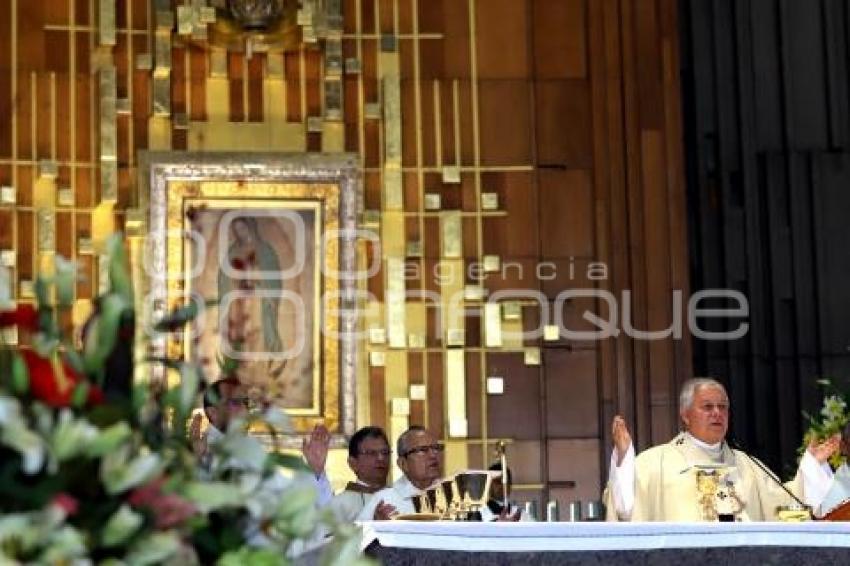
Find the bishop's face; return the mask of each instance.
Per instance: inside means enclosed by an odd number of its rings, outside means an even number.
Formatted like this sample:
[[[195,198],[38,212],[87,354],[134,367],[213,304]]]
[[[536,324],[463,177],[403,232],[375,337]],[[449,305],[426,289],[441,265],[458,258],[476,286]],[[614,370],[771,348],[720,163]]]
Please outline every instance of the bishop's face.
[[[711,386],[698,387],[694,394],[693,401],[689,407],[680,414],[689,433],[697,439],[708,444],[716,444],[722,441],[725,437],[728,429],[729,405],[728,397],[723,389]]]

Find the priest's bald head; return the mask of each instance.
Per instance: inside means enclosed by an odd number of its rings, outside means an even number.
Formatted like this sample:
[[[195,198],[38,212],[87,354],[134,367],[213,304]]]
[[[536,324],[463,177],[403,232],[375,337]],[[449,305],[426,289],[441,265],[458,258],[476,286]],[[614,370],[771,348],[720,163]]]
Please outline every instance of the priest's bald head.
[[[686,381],[682,387],[679,400],[680,417],[686,430],[696,439],[709,444],[716,444],[723,441],[728,430],[729,412],[729,400],[724,386],[719,382],[710,378],[693,378]]]

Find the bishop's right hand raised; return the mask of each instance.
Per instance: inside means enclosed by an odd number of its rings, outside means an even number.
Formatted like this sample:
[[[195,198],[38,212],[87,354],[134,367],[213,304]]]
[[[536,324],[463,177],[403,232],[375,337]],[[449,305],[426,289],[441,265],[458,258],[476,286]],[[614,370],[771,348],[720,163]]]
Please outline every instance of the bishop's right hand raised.
[[[617,455],[617,466],[620,466],[632,442],[632,440],[624,419],[619,415],[614,417],[612,424],[612,436],[613,442]]]

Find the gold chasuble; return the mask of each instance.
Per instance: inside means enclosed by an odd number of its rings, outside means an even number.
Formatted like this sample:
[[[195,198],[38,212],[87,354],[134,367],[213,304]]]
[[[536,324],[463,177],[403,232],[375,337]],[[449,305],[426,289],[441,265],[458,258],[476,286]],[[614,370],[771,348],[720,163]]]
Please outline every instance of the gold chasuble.
[[[742,521],[773,521],[777,507],[793,503],[792,499],[743,452],[730,449],[725,442],[716,450],[699,447],[687,433],[681,433],[668,443],[647,449],[635,458],[634,503],[629,521],[665,521],[680,522],[713,521],[722,515]],[[608,520],[622,520],[617,513],[610,484],[605,494]],[[798,470],[797,477],[786,485],[795,495],[800,496],[802,492],[802,478]]]

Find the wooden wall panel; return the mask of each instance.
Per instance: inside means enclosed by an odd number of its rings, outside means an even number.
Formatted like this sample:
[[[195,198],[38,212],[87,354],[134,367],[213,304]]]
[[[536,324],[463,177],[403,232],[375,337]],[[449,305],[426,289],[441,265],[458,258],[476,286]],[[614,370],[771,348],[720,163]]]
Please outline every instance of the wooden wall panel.
[[[50,159],[52,155],[52,149],[51,145],[53,122],[52,108],[53,86],[50,72],[35,72],[34,81],[35,102],[33,110],[32,121],[34,128],[35,139],[34,158],[39,159]]]
[[[539,172],[540,213],[541,219],[540,225],[542,253],[546,258],[575,256],[582,257],[592,257],[594,248],[594,230],[593,189],[588,171],[574,170],[545,169]]]
[[[489,0],[476,3],[476,28],[477,32],[475,46],[477,54],[477,70],[479,79],[486,81],[492,79],[527,79],[530,74],[530,57],[528,41],[529,33],[529,2],[513,0]],[[504,99],[505,104],[510,104],[510,99]]]
[[[543,79],[564,79],[571,78],[582,79],[586,78],[588,53],[587,42],[587,26],[588,20],[586,3],[594,0],[532,0],[534,35],[534,64],[536,76]]]
[[[541,80],[536,83],[535,106],[537,110],[536,130],[537,158],[541,165],[565,166],[572,168],[588,168],[592,166],[592,156],[589,85],[586,81],[572,80]]]
[[[57,159],[64,161],[69,161],[71,156],[71,130],[74,126],[71,117],[72,110],[70,106],[72,84],[68,73],[64,72],[55,74],[55,124],[54,128],[55,150]],[[67,49],[67,41],[64,48]]]
[[[14,245],[15,221],[15,217],[10,210],[0,210],[0,224],[4,228],[0,232],[0,249],[6,250],[13,249]]]
[[[696,371],[719,375],[728,384],[737,416],[732,422],[736,436],[777,470],[794,464],[802,430],[801,411],[817,412],[823,392],[815,381],[824,375],[845,386],[850,382],[850,363],[846,348],[847,307],[841,287],[848,265],[845,252],[836,243],[847,239],[846,223],[839,224],[833,212],[846,207],[848,137],[846,57],[849,30],[846,3],[823,0],[801,3],[776,0],[745,3],[682,1],[685,47],[683,53],[689,214],[693,286],[738,289],[750,299],[749,331],[742,339],[725,343],[693,340]],[[715,331],[735,328],[738,322],[705,324]]]
[[[508,213],[504,216],[485,217],[482,222],[484,237],[483,245],[485,254],[495,254],[505,258],[536,257],[540,254],[539,231],[539,196],[535,188],[535,176],[527,172],[518,172],[507,171],[482,174],[482,182],[488,191],[498,194],[501,209]]]
[[[519,440],[535,440],[541,438],[542,434],[540,418],[541,410],[541,396],[539,367],[525,365],[522,355],[513,353],[487,355],[487,376],[501,376],[504,380],[504,395],[488,395],[488,430],[490,436],[498,438],[511,438]],[[524,418],[515,418],[522,414]]]
[[[30,30],[40,30],[46,22],[45,10],[48,3],[42,2],[24,2],[16,4],[17,21],[12,23],[17,29],[17,49],[19,56],[16,62],[19,69],[26,71],[43,69],[45,65],[45,46],[43,36],[39,33],[24,33]]]
[[[460,79],[469,77],[471,68],[469,38],[469,20],[470,16],[468,3],[449,0],[441,0],[442,10],[442,32],[444,36],[443,42],[443,78],[448,79]],[[426,5],[420,2],[420,14]]]
[[[427,375],[428,401],[428,425],[431,430],[443,436],[447,435],[444,412],[445,405],[444,400],[445,390],[443,356],[441,353],[433,352],[427,354],[427,361],[428,371]]]
[[[481,162],[485,165],[516,165],[529,163],[531,159],[531,91],[528,81],[490,80],[482,80],[479,84],[479,89],[481,120],[480,126],[481,146]],[[510,108],[511,112],[506,112],[505,108]]]
[[[599,500],[601,492],[599,484],[596,480],[601,474],[600,457],[600,447],[597,441],[590,439],[576,440],[558,439],[547,442],[548,462],[549,462],[548,473],[549,478],[557,487],[551,490],[550,496],[558,500],[561,507],[566,508],[569,502],[578,501]],[[568,482],[575,482],[575,487],[561,486]]]
[[[529,334],[510,346],[486,346],[480,300],[468,301],[465,351],[468,436],[464,450],[469,466],[488,463],[494,438],[508,438],[518,482],[530,483],[517,498],[597,498],[607,463],[609,418],[618,411],[626,414],[641,446],[672,434],[676,384],[690,372],[686,345],[668,340],[650,345],[621,336],[611,341],[544,340],[531,332],[551,323],[556,298],[567,289],[603,288],[617,294],[634,291],[637,325],[654,328],[668,319],[670,289],[687,283],[678,93],[677,0],[403,0],[344,0],[344,59],[358,59],[359,72],[343,72],[343,147],[358,154],[363,167],[364,209],[383,213],[387,95],[382,86],[388,59],[398,56],[401,84],[403,242],[382,242],[392,250],[420,240],[423,253],[410,253],[406,265],[419,270],[405,281],[408,291],[442,293],[440,212],[455,211],[461,215],[462,284],[525,294],[518,321],[501,320],[501,325],[524,328]],[[100,108],[96,66],[111,58],[118,70],[118,97],[131,99],[131,116],[119,116],[119,226],[143,190],[135,185],[136,152],[148,147],[152,128],[152,72],[140,67],[138,56],[151,53],[150,3],[142,0],[117,1],[118,46],[93,52],[97,22],[89,22],[91,2],[22,3],[8,31],[17,30],[15,65],[0,65],[0,111],[14,112],[18,131],[0,130],[0,156],[18,158],[1,172],[18,190],[17,206],[0,206],[0,220],[13,217],[23,265],[19,276],[32,277],[34,225],[30,206],[36,160],[55,154],[62,160],[59,182],[75,189],[75,205],[60,212],[61,252],[76,254],[80,237],[92,236],[91,210],[98,205]],[[285,121],[293,126],[324,115],[322,52],[310,48],[284,54],[228,54],[227,83],[230,122],[263,122],[263,67],[271,56],[283,58],[286,95]],[[444,336],[438,331],[439,307],[427,303],[425,347],[411,347],[405,352],[408,384],[426,385],[428,399],[411,403],[410,422],[423,422],[445,438],[447,430]],[[172,47],[170,129],[164,134],[172,149],[186,148],[189,135],[176,118],[185,113],[191,123],[207,121],[208,50],[179,40]],[[370,388],[361,410],[378,426],[388,424],[387,381],[399,378],[377,367],[362,370]],[[607,306],[585,296],[557,306],[567,329],[593,331],[583,312],[606,314]],[[87,279],[78,286],[79,297],[93,297],[97,284],[95,257],[75,254]],[[385,310],[384,267],[364,284],[378,310]],[[474,275],[467,269],[487,256],[498,257],[498,272]],[[505,377],[505,395],[488,395],[483,390],[487,374]],[[365,244],[365,259],[382,265],[387,256],[376,245]],[[308,152],[322,149],[325,134],[311,132],[304,137]],[[840,123],[840,96],[828,97],[830,124]],[[841,28],[809,21],[808,30],[839,37]],[[45,29],[46,23],[72,21],[77,28],[73,39],[66,30]],[[440,210],[424,211],[424,194],[440,194]],[[800,170],[783,177],[790,193],[800,188]],[[727,143],[714,156],[728,165],[736,147]],[[483,209],[485,193],[497,194],[497,209]],[[395,36],[397,51],[381,48],[383,36]],[[795,46],[780,71],[799,64]],[[841,67],[840,50],[831,49],[830,65]],[[603,266],[602,278],[587,274],[593,263]],[[829,140],[843,139],[833,124]],[[794,200],[775,201],[789,211]],[[810,230],[802,216],[794,227]],[[798,39],[802,51],[812,37]],[[747,264],[732,261],[739,274]],[[545,305],[533,306],[540,292]],[[55,50],[64,56],[45,60]],[[13,71],[17,92],[12,100]]]

